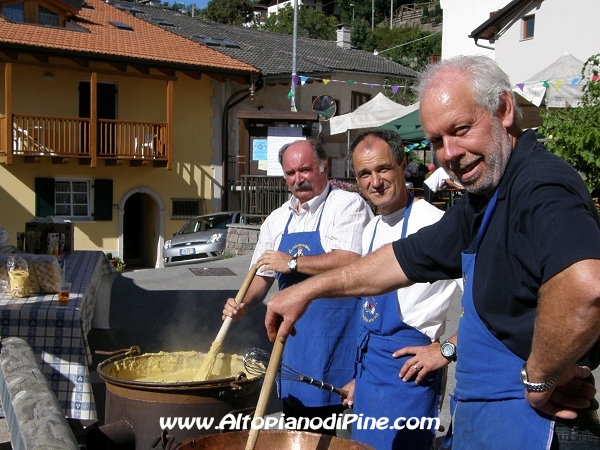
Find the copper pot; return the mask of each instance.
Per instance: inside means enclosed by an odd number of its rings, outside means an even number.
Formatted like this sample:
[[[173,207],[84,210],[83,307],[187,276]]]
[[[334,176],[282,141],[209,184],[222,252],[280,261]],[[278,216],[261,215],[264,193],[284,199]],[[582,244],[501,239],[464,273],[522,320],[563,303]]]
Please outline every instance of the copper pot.
[[[306,450],[374,450],[372,446],[359,442],[330,436],[307,432],[272,430],[260,430],[254,450],[283,450],[287,449]],[[217,434],[187,439],[174,445],[172,450],[244,450],[247,442],[249,430]]]
[[[106,382],[105,424],[124,422],[130,424],[135,436],[135,446],[137,450],[149,448],[154,439],[162,433],[160,417],[214,417],[213,428],[200,430],[195,427],[190,429],[175,429],[167,431],[179,439],[213,433],[220,420],[228,414],[238,414],[251,415],[255,409],[262,382],[262,377],[248,377],[243,373],[212,380],[195,382],[191,381],[171,383],[138,381],[120,378],[114,365],[126,361],[143,362],[149,355],[139,355],[139,347],[132,347],[128,352],[108,359],[98,365],[98,374]]]

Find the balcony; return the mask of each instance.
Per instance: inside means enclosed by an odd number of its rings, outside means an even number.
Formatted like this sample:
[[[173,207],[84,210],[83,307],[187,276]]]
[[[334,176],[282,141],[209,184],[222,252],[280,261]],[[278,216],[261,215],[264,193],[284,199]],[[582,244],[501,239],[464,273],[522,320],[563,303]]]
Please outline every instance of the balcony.
[[[92,167],[96,166],[97,160],[104,160],[106,165],[119,165],[124,160],[129,160],[131,166],[147,165],[150,160],[156,167],[168,167],[171,152],[168,143],[168,123],[156,122],[146,122],[100,119],[94,124],[85,118],[20,115],[13,115],[12,140],[12,148],[9,148],[6,156],[24,156],[26,162],[37,162],[43,157],[52,157],[58,160],[66,158],[79,158],[81,164],[89,163]]]

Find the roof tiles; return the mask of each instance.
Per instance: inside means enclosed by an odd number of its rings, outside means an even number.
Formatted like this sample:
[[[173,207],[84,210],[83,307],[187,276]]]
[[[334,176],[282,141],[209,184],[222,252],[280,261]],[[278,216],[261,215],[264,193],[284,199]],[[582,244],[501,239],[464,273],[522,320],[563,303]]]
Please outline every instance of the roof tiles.
[[[15,23],[8,21],[0,16],[0,45],[16,45],[51,50],[70,51],[78,53],[96,54],[100,56],[133,58],[139,62],[156,62],[195,66],[189,68],[221,69],[230,71],[257,72],[257,69],[246,63],[191,41],[131,15],[99,0],[86,0],[92,8],[85,7],[81,9],[76,19],[78,24],[90,33],[63,28],[24,23]],[[132,27],[134,31],[121,30],[111,25],[109,21],[122,22]]]

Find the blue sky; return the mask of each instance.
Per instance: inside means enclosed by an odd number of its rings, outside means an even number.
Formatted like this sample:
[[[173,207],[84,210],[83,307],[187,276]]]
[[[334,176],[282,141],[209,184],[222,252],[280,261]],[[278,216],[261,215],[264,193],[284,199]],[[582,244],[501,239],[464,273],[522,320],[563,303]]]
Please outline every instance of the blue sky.
[[[208,0],[180,0],[180,2],[182,2],[186,4],[187,5],[194,3],[197,7],[201,8],[205,8],[207,3],[208,3]],[[173,2],[173,0],[169,0],[169,3],[172,4]]]

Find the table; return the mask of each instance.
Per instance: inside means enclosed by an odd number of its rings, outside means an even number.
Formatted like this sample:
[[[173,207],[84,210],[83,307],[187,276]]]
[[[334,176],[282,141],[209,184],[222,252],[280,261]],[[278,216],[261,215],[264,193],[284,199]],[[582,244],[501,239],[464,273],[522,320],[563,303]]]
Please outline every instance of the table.
[[[32,347],[43,372],[67,417],[90,422],[98,421],[88,366],[93,362],[87,339],[91,326],[101,278],[105,274],[115,273],[114,268],[103,253],[99,251],[74,251],[64,255],[65,273],[65,280],[72,283],[71,295],[68,304],[59,304],[56,294],[47,294],[33,295],[26,298],[12,298],[9,293],[0,293],[0,337],[16,336],[24,339]]]

